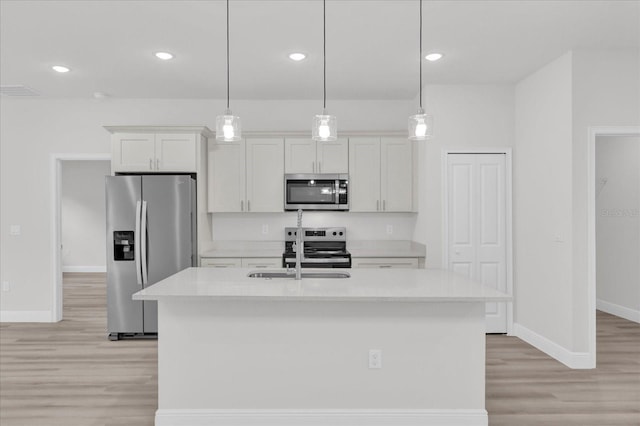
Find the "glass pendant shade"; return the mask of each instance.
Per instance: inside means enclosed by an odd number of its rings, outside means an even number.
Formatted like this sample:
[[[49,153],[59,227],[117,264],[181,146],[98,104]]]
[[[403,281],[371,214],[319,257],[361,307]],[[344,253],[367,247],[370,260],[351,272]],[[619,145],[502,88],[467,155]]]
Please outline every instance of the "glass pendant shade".
[[[216,140],[229,142],[241,140],[241,122],[239,116],[234,116],[230,110],[226,110],[224,115],[216,116]]]
[[[433,115],[425,114],[423,110],[419,109],[417,114],[409,117],[408,124],[408,140],[427,140],[432,138],[433,134]]]
[[[337,140],[337,120],[335,116],[329,115],[324,111],[322,115],[315,115],[313,119],[312,130],[312,139],[318,141],[333,141]]]

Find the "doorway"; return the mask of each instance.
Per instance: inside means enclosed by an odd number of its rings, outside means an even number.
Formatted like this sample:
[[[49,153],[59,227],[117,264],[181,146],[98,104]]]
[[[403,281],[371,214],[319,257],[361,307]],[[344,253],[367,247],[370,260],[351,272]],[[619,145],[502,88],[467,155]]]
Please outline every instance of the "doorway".
[[[511,152],[507,148],[495,150],[481,150],[447,151],[443,152],[444,212],[444,228],[443,268],[454,271],[501,291],[512,294],[511,248]],[[511,333],[512,315],[512,303],[486,303],[486,333]]]
[[[63,167],[67,167],[70,163],[76,163],[93,162],[93,164],[109,164],[110,169],[111,154],[51,154],[50,159],[51,204],[52,254],[52,263],[53,289],[52,294],[53,304],[52,322],[62,321],[63,311],[63,253],[64,247],[62,243],[63,239],[62,227],[63,179]],[[104,184],[98,188],[93,188],[92,191],[99,191],[99,193],[104,194]],[[104,235],[104,224],[101,228]],[[77,250],[84,250],[80,246]],[[94,267],[97,265],[87,265]],[[75,240],[81,239],[81,236]]]
[[[596,237],[596,309],[640,324],[640,246],[640,136],[624,135],[619,136],[608,135],[596,137],[595,151]]]

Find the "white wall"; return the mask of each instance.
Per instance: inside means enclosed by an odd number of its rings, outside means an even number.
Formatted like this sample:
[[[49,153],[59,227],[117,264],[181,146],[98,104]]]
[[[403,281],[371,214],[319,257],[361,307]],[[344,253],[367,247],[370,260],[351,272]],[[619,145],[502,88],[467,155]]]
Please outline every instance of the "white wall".
[[[606,136],[596,138],[596,202],[597,290],[598,308],[608,312],[628,318],[634,314],[636,322],[640,322],[640,249],[640,137]]]
[[[594,183],[587,181],[588,137],[590,126],[640,126],[640,57],[638,50],[603,51],[578,50],[566,54],[520,82],[516,88],[516,144],[514,150],[514,214],[516,323],[547,350],[566,355],[565,360],[583,362],[582,356],[589,351],[589,320],[587,242],[587,188]]]
[[[518,83],[515,92],[515,118],[516,140],[513,156],[514,182],[514,265],[515,323],[566,348],[572,347],[572,333],[571,314],[573,305],[571,289],[571,234],[572,230],[571,201],[572,86],[572,54],[568,53]]]
[[[50,159],[51,153],[110,153],[109,134],[102,127],[106,125],[204,125],[213,129],[215,116],[225,110],[224,100],[74,100],[12,99],[2,98],[0,108],[1,169],[0,268],[1,281],[11,281],[11,291],[1,294],[0,311],[51,311],[53,281],[51,249]],[[508,145],[513,137],[513,95],[511,86],[427,86],[425,90],[426,108],[436,116],[435,139],[420,148],[420,214],[390,214],[385,217],[363,214],[352,214],[344,223],[353,239],[387,239],[386,224],[394,225],[393,239],[414,239],[427,245],[427,257],[434,255],[432,264],[440,266],[440,148],[445,145],[460,146],[467,144],[487,146]],[[416,101],[329,101],[330,112],[338,116],[338,131],[406,131],[408,116],[415,113]],[[321,101],[274,100],[270,101],[239,101],[232,104],[233,111],[242,117],[244,129],[248,131],[308,131],[310,118],[320,110]],[[268,223],[273,233],[292,222],[285,216],[246,216],[233,217],[216,215],[212,220],[214,238],[229,239],[241,228],[241,239],[280,239],[276,233],[266,236],[261,235],[262,224]],[[22,236],[8,236],[10,224],[22,224]],[[325,223],[317,215],[307,215],[309,226]],[[14,176],[21,176],[26,179],[19,183]]]
[[[61,190],[61,223],[62,255],[63,271],[68,272],[80,271],[93,272],[106,270],[105,215],[104,177],[110,174],[110,161],[62,161]]]
[[[587,182],[588,146],[588,131],[590,126],[640,126],[640,50],[575,50],[573,55],[573,162],[571,166],[573,175],[573,280],[574,350],[583,351],[587,349],[588,329],[587,273],[588,269],[587,236],[587,190],[593,182]]]

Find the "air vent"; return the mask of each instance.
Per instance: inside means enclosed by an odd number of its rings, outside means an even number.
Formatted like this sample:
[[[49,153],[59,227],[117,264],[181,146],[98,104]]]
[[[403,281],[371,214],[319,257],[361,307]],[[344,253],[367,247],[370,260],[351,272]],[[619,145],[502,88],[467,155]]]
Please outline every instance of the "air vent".
[[[4,96],[15,97],[31,97],[40,96],[40,94],[33,89],[26,86],[18,85],[4,85],[0,87],[0,94]]]

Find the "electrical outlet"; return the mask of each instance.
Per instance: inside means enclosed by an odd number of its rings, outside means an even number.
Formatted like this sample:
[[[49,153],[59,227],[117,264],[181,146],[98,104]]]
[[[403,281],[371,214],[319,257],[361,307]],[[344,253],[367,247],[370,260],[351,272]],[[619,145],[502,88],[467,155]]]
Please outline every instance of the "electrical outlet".
[[[386,231],[389,235],[393,234],[393,225],[387,225],[386,227]]]
[[[15,236],[20,235],[21,233],[21,226],[19,225],[11,225],[10,228],[10,235]]]
[[[3,292],[7,292],[10,291],[10,282],[8,281],[2,281],[2,290]]]
[[[263,224],[262,227],[262,234],[266,234],[265,235],[269,233],[269,228],[268,224]]]
[[[382,367],[382,351],[379,349],[370,349],[369,352],[369,369],[381,369]]]

